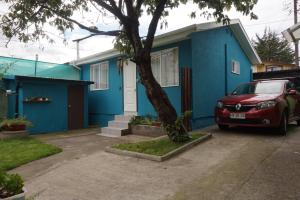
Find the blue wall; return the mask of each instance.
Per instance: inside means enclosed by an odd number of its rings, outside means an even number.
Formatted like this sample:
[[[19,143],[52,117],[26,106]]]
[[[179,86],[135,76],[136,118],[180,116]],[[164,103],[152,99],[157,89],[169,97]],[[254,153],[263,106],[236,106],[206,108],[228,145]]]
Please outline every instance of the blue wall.
[[[53,84],[41,83],[37,84],[36,82],[27,82],[22,84],[22,86],[19,92],[23,94],[23,98],[20,98],[20,105],[23,105],[23,109],[20,111],[20,115],[24,116],[33,123],[34,126],[28,130],[32,133],[52,132],[59,131],[66,131],[68,128],[68,107],[67,105],[68,99],[67,84]],[[37,96],[47,97],[51,99],[51,102],[45,103],[22,103],[23,99]]]
[[[160,48],[155,48],[154,47],[153,52],[165,49],[177,47],[179,51],[179,68],[187,67],[191,67],[191,45],[190,40],[186,40],[180,42],[169,45],[158,47]],[[144,86],[140,83],[137,86],[137,90],[138,90],[137,94],[138,104],[138,114],[142,116],[147,115],[157,116],[157,115],[153,107],[148,99],[146,95]],[[181,114],[181,69],[179,72],[179,86],[165,87],[163,88],[166,93],[168,96],[173,106],[175,107],[177,114]]]
[[[108,61],[109,63],[109,88],[106,90],[99,90],[93,91],[89,90],[89,123],[93,125],[97,124],[101,126],[107,126],[109,120],[113,120],[114,116],[124,113],[123,106],[123,72],[118,70],[117,63],[117,58],[111,58],[111,59],[100,61],[96,63]],[[168,45],[153,49],[153,52],[169,48],[178,47],[179,51],[179,67],[191,67],[191,47],[190,40],[186,40],[170,45]],[[146,95],[144,86],[138,80],[137,87],[137,109],[138,115],[149,115],[156,116],[156,113],[153,107],[149,101]],[[167,87],[163,87],[169,97],[173,105],[176,109],[177,113],[181,113],[181,83],[179,86]],[[94,63],[82,65],[82,80],[90,80],[90,65]],[[180,75],[181,78],[181,72]]]
[[[251,79],[251,65],[232,32],[227,26],[220,28],[203,32],[199,32],[192,34],[192,71],[193,93],[193,118],[192,123],[193,129],[204,127],[214,123],[214,108],[218,99],[225,95],[225,91],[231,92],[238,84],[250,81]],[[240,62],[240,73],[239,75],[231,73],[231,63],[233,59]],[[227,54],[225,49],[227,45]],[[226,75],[227,77],[227,85],[226,82]]]
[[[122,71],[119,72],[117,65],[117,58],[113,58],[108,60],[109,64],[109,88],[106,90],[100,90],[88,91],[89,105],[89,124],[93,125],[97,124],[101,126],[107,126],[107,122],[113,119],[114,115],[123,114],[123,84]],[[82,66],[82,80],[90,80],[90,64]]]
[[[68,88],[71,83],[66,81],[61,82],[43,80],[26,80],[22,81],[19,81],[20,86],[19,91],[19,95],[9,95],[8,116],[9,118],[13,118],[15,115],[15,107],[16,97],[18,98],[19,116],[23,116],[33,123],[33,127],[29,129],[30,134],[45,133],[49,132],[64,131],[68,130]],[[88,110],[87,85],[83,85],[85,94],[84,99],[84,127],[88,127]],[[48,97],[52,102],[34,103],[27,103],[22,101],[27,98],[37,97],[39,96],[44,97]],[[16,79],[5,79],[7,89],[12,89],[10,90],[16,91]]]

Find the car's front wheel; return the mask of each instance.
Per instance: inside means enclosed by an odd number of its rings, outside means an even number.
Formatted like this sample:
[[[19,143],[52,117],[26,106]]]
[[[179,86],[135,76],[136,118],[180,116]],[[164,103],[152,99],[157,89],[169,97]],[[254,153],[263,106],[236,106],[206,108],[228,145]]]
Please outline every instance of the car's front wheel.
[[[229,125],[224,125],[218,124],[219,129],[222,130],[228,130],[229,129]]]
[[[281,119],[280,126],[279,124],[278,130],[279,134],[284,135],[288,134],[287,133],[287,126],[288,122],[287,124],[288,121],[286,112],[283,112]]]

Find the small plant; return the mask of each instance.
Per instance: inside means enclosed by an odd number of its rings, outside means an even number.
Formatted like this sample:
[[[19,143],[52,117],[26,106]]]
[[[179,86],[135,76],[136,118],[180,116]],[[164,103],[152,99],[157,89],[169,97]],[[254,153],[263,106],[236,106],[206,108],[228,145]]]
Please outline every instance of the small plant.
[[[15,196],[13,195],[17,195],[23,192],[24,182],[22,178],[17,174],[8,174],[4,172],[0,172],[0,199]]]
[[[184,113],[179,117],[177,119],[174,124],[163,124],[163,126],[167,133],[171,141],[175,142],[176,143],[180,143],[185,142],[191,139],[189,135],[188,136],[188,132],[183,123],[184,119],[189,119],[192,113],[192,111],[187,111]]]
[[[25,128],[28,127],[32,127],[32,123],[25,118],[23,117],[18,117],[20,118],[9,119],[5,119],[0,122],[0,129],[11,130],[9,129],[14,129],[14,127],[16,127],[21,126]]]

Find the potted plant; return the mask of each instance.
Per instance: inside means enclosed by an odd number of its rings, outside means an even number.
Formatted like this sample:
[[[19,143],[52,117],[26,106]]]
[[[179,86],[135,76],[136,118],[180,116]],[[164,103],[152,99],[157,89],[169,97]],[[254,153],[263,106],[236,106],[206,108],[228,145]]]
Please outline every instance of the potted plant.
[[[21,131],[26,130],[27,127],[31,127],[32,125],[32,123],[25,118],[23,117],[19,117],[21,118],[9,119],[4,119],[4,120],[0,122],[0,129],[6,131]]]
[[[0,199],[3,200],[25,200],[25,193],[24,182],[22,178],[17,174],[8,174],[4,172],[0,172]]]

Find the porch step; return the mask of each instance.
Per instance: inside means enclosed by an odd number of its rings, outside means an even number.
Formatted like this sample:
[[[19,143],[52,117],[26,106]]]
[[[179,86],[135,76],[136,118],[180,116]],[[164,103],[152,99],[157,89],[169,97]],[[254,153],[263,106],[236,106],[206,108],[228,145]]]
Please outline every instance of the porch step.
[[[128,123],[130,122],[123,120],[125,121],[119,121],[115,120],[113,121],[109,121],[108,123],[108,127],[113,127],[117,128],[128,129]]]
[[[113,127],[105,127],[101,129],[101,134],[98,135],[101,135],[109,137],[118,137],[128,134],[128,129],[125,129]]]
[[[118,121],[122,121],[129,122],[133,116],[134,115],[115,115],[115,120]]]
[[[128,124],[130,120],[133,116],[131,115],[115,115],[115,119],[113,121],[109,121],[108,123],[108,127],[105,127],[101,129],[101,133],[98,135],[109,137],[119,137],[125,135],[129,133],[129,128]]]

